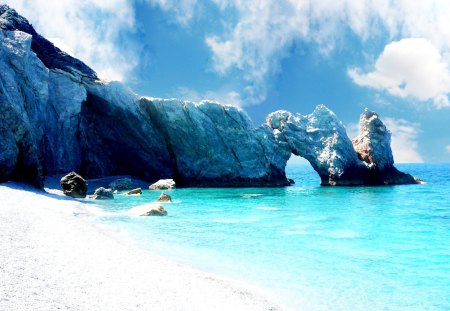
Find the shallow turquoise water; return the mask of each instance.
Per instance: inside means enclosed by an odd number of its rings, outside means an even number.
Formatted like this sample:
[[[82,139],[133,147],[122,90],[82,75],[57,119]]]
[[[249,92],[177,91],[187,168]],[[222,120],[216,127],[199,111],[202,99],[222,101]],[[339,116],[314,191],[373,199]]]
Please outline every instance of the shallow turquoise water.
[[[397,167],[425,180],[428,184],[379,187],[320,187],[318,178],[310,166],[294,166],[287,169],[288,176],[297,182],[289,188],[181,189],[169,191],[176,203],[164,205],[170,215],[166,217],[130,217],[120,214],[132,207],[154,201],[159,195],[160,191],[145,191],[141,197],[116,196],[116,201],[102,203],[101,208],[113,213],[99,220],[126,230],[145,247],[202,269],[257,285],[270,290],[278,302],[294,309],[311,310],[450,310],[450,164],[410,164]]]

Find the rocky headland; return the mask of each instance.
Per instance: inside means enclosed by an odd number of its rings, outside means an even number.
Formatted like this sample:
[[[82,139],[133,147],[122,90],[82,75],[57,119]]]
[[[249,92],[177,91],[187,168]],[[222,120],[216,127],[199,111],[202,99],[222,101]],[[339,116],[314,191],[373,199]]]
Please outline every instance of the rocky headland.
[[[138,96],[119,83],[102,81],[90,67],[62,51],[36,32],[27,20],[5,5],[0,5],[0,117],[0,181],[15,180],[28,182],[42,188],[44,176],[75,171],[85,178],[96,178],[114,175],[130,175],[152,182],[162,179],[174,179],[178,186],[200,186],[217,187],[240,186],[284,186],[290,184],[285,175],[285,166],[292,153],[306,158],[320,176],[322,185],[373,185],[418,183],[413,176],[400,172],[395,168],[390,145],[390,134],[376,113],[364,110],[360,121],[361,133],[352,141],[347,135],[345,128],[332,111],[321,105],[310,115],[295,115],[286,111],[278,111],[269,115],[265,124],[255,128],[249,117],[242,109],[209,101],[196,103],[174,99],[161,99]]]

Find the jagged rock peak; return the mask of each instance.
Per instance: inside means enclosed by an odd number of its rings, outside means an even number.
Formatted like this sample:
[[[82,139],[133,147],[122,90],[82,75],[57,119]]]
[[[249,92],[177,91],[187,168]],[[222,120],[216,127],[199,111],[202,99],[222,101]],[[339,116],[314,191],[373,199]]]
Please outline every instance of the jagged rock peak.
[[[90,80],[97,80],[98,78],[94,70],[89,67],[81,61],[73,57],[62,51],[52,43],[37,33],[33,27],[26,18],[23,17],[7,5],[0,5],[0,29],[10,31],[18,30],[30,34],[32,37],[32,42],[31,47],[33,51],[48,69],[59,69],[77,76]]]
[[[277,111],[268,115],[266,123],[273,131],[274,135],[280,146],[286,148],[291,152],[308,160],[312,166],[320,176],[322,185],[373,185],[418,183],[413,176],[398,171],[393,165],[393,159],[390,144],[390,133],[376,113],[365,110],[361,116],[361,133],[353,142],[349,139],[344,126],[333,112],[323,105],[318,105],[310,115],[294,115],[286,111]]]
[[[394,165],[394,161],[391,148],[391,134],[379,117],[379,116],[376,112],[370,111],[366,108],[360,117],[360,131],[358,136],[352,140],[353,146],[359,157],[369,168],[383,169],[391,167]]]

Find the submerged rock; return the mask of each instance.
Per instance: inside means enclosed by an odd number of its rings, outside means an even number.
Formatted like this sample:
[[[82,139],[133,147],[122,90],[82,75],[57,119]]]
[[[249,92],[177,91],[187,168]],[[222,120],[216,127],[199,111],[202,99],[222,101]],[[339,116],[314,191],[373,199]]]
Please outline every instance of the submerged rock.
[[[96,189],[91,199],[102,200],[114,199],[114,197],[113,193],[111,189],[107,189],[102,187]]]
[[[72,172],[62,177],[60,183],[64,194],[68,196],[70,196],[74,198],[84,198],[86,197],[87,189],[87,184],[84,178],[74,172]]]
[[[149,186],[149,189],[152,190],[165,190],[174,189],[176,188],[176,184],[174,180],[172,179],[162,179]]]
[[[157,202],[163,202],[167,203],[172,202],[171,196],[165,193],[162,193],[158,199],[157,198]]]
[[[144,204],[146,205],[137,206],[129,210],[128,213],[131,216],[166,216],[167,212],[161,205],[157,204]]]
[[[133,189],[127,192],[126,195],[141,195],[142,193],[142,189],[140,188],[135,188],[137,189]]]
[[[114,181],[109,184],[109,188],[110,188],[114,191],[118,191],[129,190],[133,189],[133,184],[131,179],[129,178],[121,178]]]

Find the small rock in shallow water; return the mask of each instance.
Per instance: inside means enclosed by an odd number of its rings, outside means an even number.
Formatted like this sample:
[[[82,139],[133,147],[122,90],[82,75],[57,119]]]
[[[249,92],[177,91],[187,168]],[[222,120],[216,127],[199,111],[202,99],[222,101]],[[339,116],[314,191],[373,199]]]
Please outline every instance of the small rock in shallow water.
[[[142,194],[142,190],[141,188],[138,188],[131,190],[126,193],[126,195],[140,195]]]
[[[166,216],[167,212],[161,205],[157,204],[147,204],[145,205],[137,206],[129,210],[128,214],[131,216]]]
[[[149,186],[149,189],[152,190],[162,190],[175,189],[176,187],[175,181],[172,179],[162,179]]]
[[[94,199],[99,200],[114,199],[114,197],[111,189],[107,189],[102,187],[96,189],[92,197]]]
[[[118,190],[118,191],[129,190],[133,189],[133,187],[132,180],[129,178],[120,178],[110,183],[109,186],[113,191]]]
[[[157,198],[157,202],[172,202],[171,196],[165,193],[162,193],[158,199]]]
[[[68,196],[70,196],[74,198],[85,198],[86,196],[87,188],[87,184],[84,178],[74,172],[70,172],[70,173],[66,175],[61,179],[60,183],[64,194]]]

